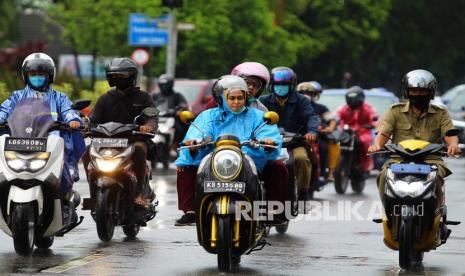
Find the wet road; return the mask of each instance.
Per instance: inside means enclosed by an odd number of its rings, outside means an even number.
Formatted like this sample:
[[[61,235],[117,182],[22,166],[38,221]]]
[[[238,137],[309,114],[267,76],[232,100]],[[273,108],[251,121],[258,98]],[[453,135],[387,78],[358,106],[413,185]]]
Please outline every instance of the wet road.
[[[425,254],[423,267],[408,273],[401,271],[397,264],[398,254],[383,245],[382,226],[371,222],[371,216],[376,213],[378,204],[374,178],[369,179],[364,195],[348,194],[344,196],[337,195],[332,186],[327,186],[324,191],[317,193],[315,206],[330,206],[329,211],[323,214],[323,218],[310,214],[291,222],[288,232],[282,235],[273,230],[267,239],[272,245],[243,258],[240,266],[235,272],[239,274],[280,275],[465,275],[465,160],[447,160],[454,174],[448,178],[446,190],[449,218],[453,220],[461,220],[463,224],[453,227],[453,231],[447,243],[436,250]],[[88,211],[80,211],[85,217],[83,224],[62,238],[56,238],[51,250],[41,251],[36,249],[31,257],[22,257],[15,254],[11,238],[0,232],[0,274],[12,274],[25,275],[39,273],[43,275],[65,274],[72,275],[213,275],[217,274],[216,256],[206,253],[197,243],[195,227],[174,227],[174,222],[181,214],[177,209],[177,201],[174,170],[159,173],[152,182],[160,202],[158,216],[145,227],[134,242],[126,240],[121,228],[117,228],[112,243],[102,243],[98,239],[94,223]],[[81,181],[74,186],[83,196],[88,197],[87,182]],[[342,213],[337,210],[351,205],[359,214]]]

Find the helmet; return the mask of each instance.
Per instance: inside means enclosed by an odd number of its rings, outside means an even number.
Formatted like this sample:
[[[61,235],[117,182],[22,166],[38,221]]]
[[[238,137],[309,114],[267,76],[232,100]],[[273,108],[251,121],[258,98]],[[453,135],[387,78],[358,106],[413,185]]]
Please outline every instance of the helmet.
[[[56,72],[56,68],[52,58],[46,54],[42,53],[33,53],[26,57],[22,64],[21,73],[23,79],[26,83],[34,88],[38,89],[42,89],[49,86],[55,79]],[[44,85],[40,87],[36,87],[31,84],[28,75],[29,71],[43,71],[47,73],[48,77]]]
[[[212,89],[215,101],[220,107],[222,107],[223,95],[226,96],[227,92],[228,92],[233,89],[238,89],[244,91],[245,97],[247,97],[248,86],[247,85],[244,79],[238,76],[232,75],[224,75],[214,82]]]
[[[363,103],[365,99],[365,95],[362,88],[358,86],[351,86],[347,91],[345,96],[347,105],[348,105],[352,108],[356,108],[360,107]]]
[[[433,74],[425,70],[419,69],[408,72],[403,78],[402,81],[402,85],[403,93],[405,98],[409,98],[408,91],[409,88],[421,88],[429,90],[429,95],[430,99],[433,99],[437,88],[437,81]]]
[[[158,85],[162,93],[167,93],[171,92],[174,84],[174,78],[172,75],[168,74],[163,74],[159,76],[158,81]]]
[[[297,92],[305,94],[310,92],[314,92],[318,94],[321,94],[322,90],[322,86],[317,82],[315,81],[312,81],[308,82],[303,82],[298,84],[296,90]]]
[[[260,79],[261,83],[262,84],[260,89],[256,96],[256,97],[260,96],[261,93],[268,84],[270,80],[270,75],[268,70],[263,64],[256,62],[243,62],[232,69],[231,74],[232,75],[234,75],[242,77],[255,77],[259,79]]]
[[[138,69],[136,63],[132,59],[124,57],[125,58],[116,58],[112,59],[110,63],[106,67],[106,77],[111,87],[115,86],[119,89],[124,90],[130,87],[134,87],[136,85]]]
[[[297,77],[293,70],[287,67],[277,67],[272,69],[271,73],[270,88],[270,92],[274,94],[274,86],[277,84],[286,84],[290,86],[289,93],[289,94],[293,92],[295,88],[297,80]]]

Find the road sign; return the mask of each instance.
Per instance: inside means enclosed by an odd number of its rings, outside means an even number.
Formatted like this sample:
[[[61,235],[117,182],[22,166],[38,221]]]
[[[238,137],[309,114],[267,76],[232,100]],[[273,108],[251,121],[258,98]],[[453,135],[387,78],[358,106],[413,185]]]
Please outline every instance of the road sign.
[[[134,46],[162,46],[167,44],[168,42],[169,33],[168,30],[159,28],[158,25],[159,23],[164,22],[168,20],[167,15],[156,18],[149,18],[144,14],[136,13],[132,13],[129,17],[129,30],[128,37],[129,45]]]
[[[140,66],[142,66],[148,63],[150,57],[149,52],[144,49],[139,49],[141,48],[134,50],[131,56],[131,58]]]

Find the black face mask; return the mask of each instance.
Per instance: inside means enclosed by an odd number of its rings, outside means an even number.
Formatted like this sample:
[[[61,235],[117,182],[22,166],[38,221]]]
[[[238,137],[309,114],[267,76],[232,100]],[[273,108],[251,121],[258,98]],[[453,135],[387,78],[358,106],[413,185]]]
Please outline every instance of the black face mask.
[[[430,100],[430,96],[422,96],[418,95],[414,96],[410,95],[409,98],[409,100],[412,105],[413,106],[423,111],[427,109],[429,105]]]
[[[168,94],[172,92],[172,84],[166,83],[164,84],[159,84],[160,91],[164,94]]]
[[[133,86],[133,83],[131,79],[119,78],[113,80],[115,84],[115,85],[119,90],[123,90],[124,91]]]

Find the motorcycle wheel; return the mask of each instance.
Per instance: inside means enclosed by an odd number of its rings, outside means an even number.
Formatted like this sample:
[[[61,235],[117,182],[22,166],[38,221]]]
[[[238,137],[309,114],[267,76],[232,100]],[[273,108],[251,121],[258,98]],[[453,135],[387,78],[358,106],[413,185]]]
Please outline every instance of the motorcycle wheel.
[[[409,269],[412,264],[414,254],[413,245],[413,234],[412,221],[403,222],[400,228],[399,243],[399,266],[403,269]]]
[[[359,177],[355,177],[351,178],[351,184],[352,190],[356,193],[362,193],[365,187],[365,179],[361,176],[357,176]]]
[[[54,241],[54,236],[48,237],[43,237],[39,236],[36,232],[35,241],[34,239],[34,244],[39,248],[43,249],[47,249],[51,247]]]
[[[138,235],[140,228],[140,226],[138,225],[126,225],[122,227],[124,233],[128,238],[133,239]]]
[[[97,196],[97,202],[95,210],[96,224],[98,236],[101,241],[107,242],[111,240],[114,233],[115,223],[112,217],[112,214],[114,210],[114,203],[110,197],[110,190],[107,189],[99,192]]]
[[[276,227],[276,231],[281,234],[283,234],[287,232],[289,225],[289,221],[286,222],[288,223],[277,225]]]
[[[228,216],[224,217],[218,217],[218,240],[217,247],[218,265],[218,269],[223,272],[230,272],[232,268],[232,235],[230,219],[232,219]]]
[[[349,163],[346,157],[341,155],[340,157],[340,161],[336,168],[334,172],[335,182],[335,189],[338,194],[345,194],[348,185],[349,179],[349,175],[350,171],[349,170]]]
[[[35,230],[36,226],[35,209],[33,203],[28,203],[26,204],[21,204],[15,205],[12,215],[11,219],[13,242],[14,240],[14,247],[16,252],[21,255],[29,255],[32,253],[34,245]]]

